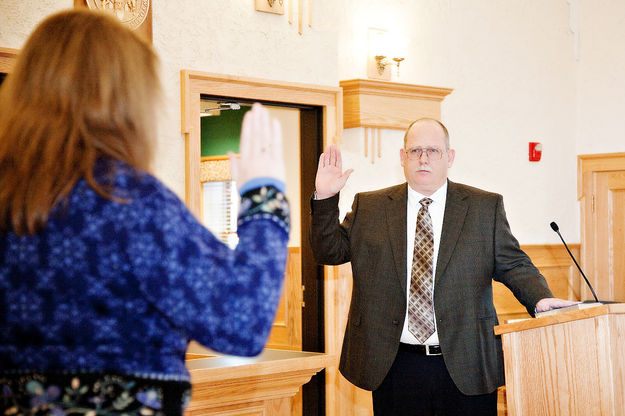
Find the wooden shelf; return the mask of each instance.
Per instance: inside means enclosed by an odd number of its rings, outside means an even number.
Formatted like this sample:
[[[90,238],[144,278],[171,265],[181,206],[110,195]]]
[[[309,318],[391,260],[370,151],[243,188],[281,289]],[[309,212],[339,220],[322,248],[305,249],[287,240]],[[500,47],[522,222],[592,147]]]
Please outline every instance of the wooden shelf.
[[[368,127],[405,130],[412,121],[422,117],[428,117],[440,120],[441,114],[441,103],[444,98],[453,91],[452,89],[374,80],[354,79],[339,82],[343,90],[343,105],[344,117],[343,128]]]

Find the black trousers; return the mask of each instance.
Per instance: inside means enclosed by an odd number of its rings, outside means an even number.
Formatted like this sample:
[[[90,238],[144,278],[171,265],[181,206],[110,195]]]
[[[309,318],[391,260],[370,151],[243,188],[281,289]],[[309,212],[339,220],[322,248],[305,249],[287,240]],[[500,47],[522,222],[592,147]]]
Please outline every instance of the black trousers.
[[[373,392],[374,416],[453,416],[458,415],[497,416],[497,391],[488,394],[472,396],[465,395],[456,387],[447,370],[442,355],[434,356],[423,355],[400,348],[395,360],[389,372],[378,389]]]

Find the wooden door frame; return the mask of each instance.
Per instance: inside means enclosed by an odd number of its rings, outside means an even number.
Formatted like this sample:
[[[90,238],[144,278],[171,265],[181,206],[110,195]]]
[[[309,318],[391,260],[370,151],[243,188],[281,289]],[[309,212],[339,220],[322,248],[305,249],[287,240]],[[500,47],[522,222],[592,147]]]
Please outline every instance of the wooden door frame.
[[[15,64],[19,50],[15,49],[7,48],[0,47],[0,73],[10,73],[12,70]]]
[[[185,137],[185,172],[186,176],[185,195],[187,204],[193,213],[200,218],[201,198],[201,191],[199,179],[201,152],[200,129],[200,98],[201,94],[216,96],[223,96],[253,100],[269,101],[318,106],[323,107],[324,143],[340,143],[342,124],[342,94],[340,88],[235,76],[202,72],[191,70],[181,70],[181,90],[182,94],[181,103],[182,110],[181,119],[181,130]]]
[[[343,100],[341,88],[227,75],[188,70],[181,70],[181,130],[185,138],[185,198],[190,210],[201,219],[201,188],[199,179],[201,152],[200,125],[200,103],[201,95],[219,96],[241,99],[287,103],[320,107],[322,111],[321,129],[323,136],[323,146],[331,143],[340,144],[343,125]],[[339,298],[336,268],[326,268],[323,284],[323,304],[325,353],[331,356],[332,365],[328,367],[325,381],[326,403],[327,414],[332,415],[335,404],[334,384],[338,370],[337,359],[340,345],[337,341],[338,311]],[[302,207],[307,206],[307,201],[302,198]]]
[[[590,274],[589,279],[594,288],[597,293],[608,293],[601,289],[603,285],[594,271],[594,261],[592,260],[594,253],[594,246],[589,243],[590,239],[585,233],[594,226],[596,220],[593,212],[594,196],[591,191],[594,185],[594,174],[599,172],[616,171],[625,171],[625,153],[604,153],[602,154],[594,154],[578,155],[577,182],[577,195],[580,202],[580,258],[582,267],[586,272]],[[581,291],[583,294],[582,299],[591,299],[592,297],[589,290],[583,284]]]

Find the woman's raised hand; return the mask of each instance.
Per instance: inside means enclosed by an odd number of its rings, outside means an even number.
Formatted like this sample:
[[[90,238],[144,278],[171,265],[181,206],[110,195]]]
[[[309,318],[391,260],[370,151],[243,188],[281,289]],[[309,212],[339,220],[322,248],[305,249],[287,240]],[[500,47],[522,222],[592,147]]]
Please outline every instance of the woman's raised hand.
[[[238,158],[230,151],[228,155],[230,160],[232,177],[239,187],[251,179],[263,177],[270,177],[285,182],[285,167],[283,158],[282,135],[281,125],[277,120],[270,117],[268,110],[259,103],[255,103],[250,111],[246,113],[243,120],[240,143],[240,157]]]

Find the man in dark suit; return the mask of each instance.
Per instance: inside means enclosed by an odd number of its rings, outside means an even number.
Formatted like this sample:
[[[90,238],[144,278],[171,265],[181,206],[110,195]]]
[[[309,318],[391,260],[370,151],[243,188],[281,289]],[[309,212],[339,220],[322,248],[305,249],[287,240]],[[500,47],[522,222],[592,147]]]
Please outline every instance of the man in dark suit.
[[[374,414],[381,415],[496,415],[497,387],[504,383],[503,362],[500,338],[494,335],[493,328],[498,323],[492,297],[492,279],[503,282],[532,315],[536,312],[566,306],[575,303],[554,298],[543,277],[520,248],[509,227],[500,195],[449,181],[446,174],[453,163],[455,152],[449,146],[449,135],[444,125],[435,119],[420,119],[407,129],[400,157],[407,183],[375,191],[356,194],[350,214],[339,224],[338,196],[352,170],[343,172],[340,151],[330,145],[320,158],[312,207],[311,243],[318,263],[334,265],[351,261],[354,280],[351,303],[340,362],[340,372],[356,386],[373,391]]]

